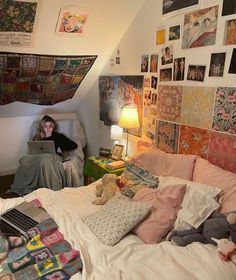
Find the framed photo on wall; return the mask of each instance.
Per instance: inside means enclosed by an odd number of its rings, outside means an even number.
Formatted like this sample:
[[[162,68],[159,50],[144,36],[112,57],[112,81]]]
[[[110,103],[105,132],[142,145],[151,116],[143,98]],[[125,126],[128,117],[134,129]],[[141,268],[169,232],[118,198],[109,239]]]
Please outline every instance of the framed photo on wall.
[[[121,158],[124,146],[119,144],[115,144],[112,151],[111,158],[111,159],[118,160]]]

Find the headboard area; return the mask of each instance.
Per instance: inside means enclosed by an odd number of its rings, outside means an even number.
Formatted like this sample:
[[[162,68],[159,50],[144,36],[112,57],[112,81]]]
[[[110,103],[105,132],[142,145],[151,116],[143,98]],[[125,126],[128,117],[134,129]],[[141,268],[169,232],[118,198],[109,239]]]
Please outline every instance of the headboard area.
[[[229,134],[223,133],[211,132],[207,131],[207,138],[205,133],[201,134],[201,130],[199,128],[197,133],[193,128],[188,127],[183,135],[181,140],[179,140],[179,145],[176,153],[180,154],[197,155],[213,164],[218,166],[228,171],[236,173],[236,135]],[[137,151],[139,152],[145,149],[157,147],[155,144],[140,140],[137,143]],[[160,146],[159,149],[166,152],[164,147]]]

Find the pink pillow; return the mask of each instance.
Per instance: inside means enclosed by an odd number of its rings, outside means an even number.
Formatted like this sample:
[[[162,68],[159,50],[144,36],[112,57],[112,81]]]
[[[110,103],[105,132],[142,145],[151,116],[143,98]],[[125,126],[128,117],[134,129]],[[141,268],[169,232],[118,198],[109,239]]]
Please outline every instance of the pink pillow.
[[[220,210],[221,213],[226,213],[232,211],[236,211],[236,174],[225,170],[211,163],[207,160],[201,158],[197,158],[194,169],[193,176],[193,181],[198,182],[217,187],[224,190],[224,195]]]
[[[131,162],[144,168],[149,170],[150,173],[157,176],[171,176],[181,178],[187,180],[192,180],[192,175],[195,162],[197,156],[195,155],[174,154],[170,154],[156,148],[152,148],[150,149],[146,149],[137,154],[132,157]]]
[[[134,196],[133,200],[143,202],[147,202],[152,203],[151,214],[132,231],[142,239],[145,243],[152,244],[160,242],[162,237],[167,233],[172,226],[177,216],[178,211],[182,202],[185,192],[186,188],[186,184],[181,184],[177,185],[173,185],[158,189],[143,188],[138,191]]]

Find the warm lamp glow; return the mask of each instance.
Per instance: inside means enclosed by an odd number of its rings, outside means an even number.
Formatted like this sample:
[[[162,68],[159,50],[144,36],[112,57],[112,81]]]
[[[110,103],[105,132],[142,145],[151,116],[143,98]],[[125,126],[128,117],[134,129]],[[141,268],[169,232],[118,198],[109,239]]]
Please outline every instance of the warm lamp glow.
[[[110,134],[110,138],[113,140],[121,140],[123,137],[123,128],[119,127],[121,126],[116,125],[112,125],[111,128]]]
[[[121,112],[120,118],[119,121],[119,126],[127,129],[134,128],[138,128],[139,126],[139,121],[137,107],[135,104],[130,104],[132,105],[128,105],[124,106]]]
[[[125,128],[127,133],[126,150],[125,160],[128,160],[128,130],[133,128],[137,128],[141,125],[139,125],[139,121],[137,107],[135,104],[127,104],[129,105],[125,105],[122,110],[121,113],[119,121],[119,126]]]

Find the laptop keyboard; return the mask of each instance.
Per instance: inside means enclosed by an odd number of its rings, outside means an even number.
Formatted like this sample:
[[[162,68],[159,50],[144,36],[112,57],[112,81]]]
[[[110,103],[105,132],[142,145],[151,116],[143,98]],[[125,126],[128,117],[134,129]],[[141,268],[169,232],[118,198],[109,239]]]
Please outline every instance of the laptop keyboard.
[[[12,209],[2,215],[2,217],[6,219],[8,221],[22,230],[26,232],[27,231],[33,227],[34,227],[39,223],[26,215],[22,213],[16,209]]]

